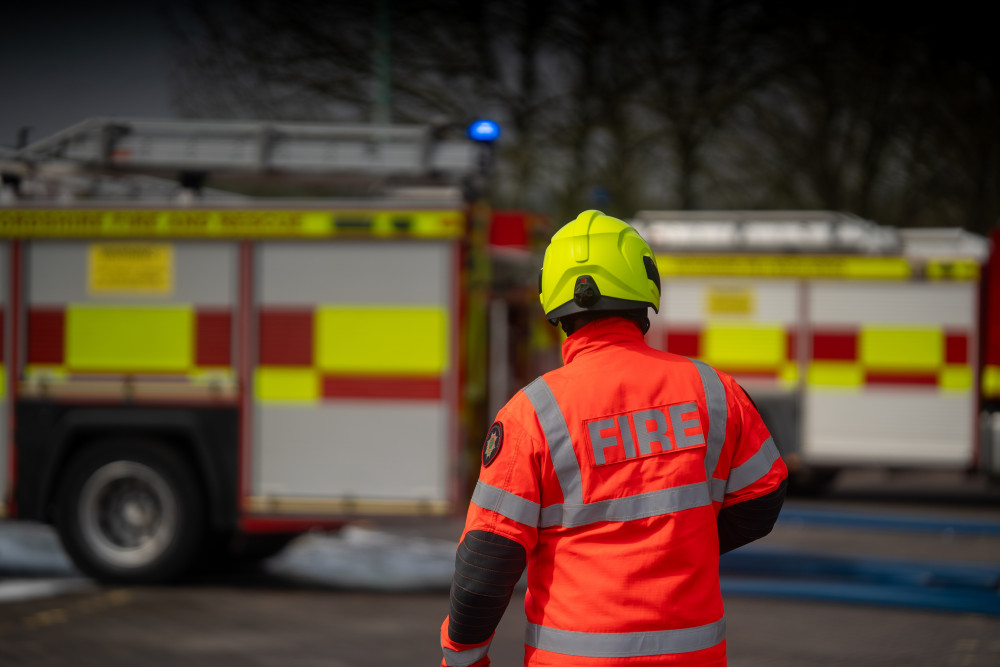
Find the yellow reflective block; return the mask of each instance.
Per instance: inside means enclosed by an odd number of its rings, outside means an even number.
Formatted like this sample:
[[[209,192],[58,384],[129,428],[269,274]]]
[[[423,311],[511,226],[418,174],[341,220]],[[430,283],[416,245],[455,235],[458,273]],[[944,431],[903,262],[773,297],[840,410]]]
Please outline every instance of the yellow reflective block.
[[[981,380],[982,393],[984,398],[1000,398],[1000,366],[994,366],[990,365],[983,369]]]
[[[6,394],[6,370],[4,364],[0,363],[0,398],[4,398]]]
[[[940,388],[947,391],[968,391],[972,386],[972,369],[967,365],[962,365],[955,364],[951,365],[945,365],[939,372],[939,379],[938,383]]]
[[[944,364],[944,335],[940,328],[863,326],[859,338],[859,351],[860,361],[869,369],[888,370],[935,371]]]
[[[817,278],[867,280],[907,280],[912,274],[912,268],[906,259],[897,257],[869,257],[814,255],[657,255],[655,260],[662,276],[750,276],[768,278]]]
[[[301,232],[303,236],[325,236],[330,234],[332,226],[332,216],[327,212],[304,212],[301,217]]]
[[[799,379],[799,368],[796,362],[788,362],[781,365],[779,373],[779,380],[782,385],[787,388],[790,388],[798,383]]]
[[[851,389],[863,387],[865,380],[865,371],[860,365],[849,362],[813,362],[808,366],[807,380],[810,385]]]
[[[105,211],[89,209],[48,210],[20,209],[1,209],[0,214],[0,237],[63,237],[92,238],[109,237],[120,238],[132,236],[174,238],[248,237],[253,238],[293,237],[303,238],[330,237],[345,231],[356,234],[379,236],[409,236],[425,238],[460,238],[465,230],[465,215],[462,210],[452,209],[432,210],[342,211],[262,210],[258,209],[210,211],[199,209],[177,210],[158,210],[154,209]]]
[[[418,212],[413,214],[412,235],[420,237],[448,237],[458,235],[464,232],[465,226],[465,220],[461,214],[449,211],[438,211],[434,212]]]
[[[912,269],[908,261],[904,258],[880,257],[846,257],[842,269],[842,277],[851,279],[870,280],[906,280],[912,275]]]
[[[341,373],[417,375],[439,375],[449,366],[449,348],[448,313],[444,307],[436,306],[415,307],[397,306],[372,307],[350,306],[322,306],[317,309],[314,321],[314,357],[317,367],[323,371]]]
[[[66,367],[71,371],[166,372],[184,372],[193,366],[194,312],[188,306],[173,306],[149,307],[70,305],[66,311]]]
[[[255,397],[257,401],[313,402],[318,400],[320,396],[320,377],[319,372],[312,368],[298,368],[263,366],[256,369],[255,380]]]
[[[786,344],[785,332],[783,326],[766,324],[733,326],[719,323],[709,323],[701,335],[702,357],[707,363],[731,369],[748,368],[777,368],[785,362]]]
[[[934,280],[978,280],[980,271],[980,266],[975,260],[929,260],[926,267],[926,274],[929,279]]]
[[[88,210],[63,210],[5,209],[0,211],[0,235],[7,237],[27,236],[31,237],[82,236],[100,236],[103,228],[111,218],[111,213],[102,211]]]

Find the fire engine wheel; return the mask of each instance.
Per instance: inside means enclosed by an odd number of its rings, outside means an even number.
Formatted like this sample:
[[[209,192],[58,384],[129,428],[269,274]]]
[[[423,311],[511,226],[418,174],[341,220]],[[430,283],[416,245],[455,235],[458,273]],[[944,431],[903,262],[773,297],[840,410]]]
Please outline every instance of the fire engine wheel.
[[[190,468],[176,451],[160,443],[144,439],[105,441],[89,449],[71,462],[64,478],[57,508],[57,528],[66,551],[81,571],[100,581],[123,583],[159,583],[175,579],[189,570],[199,552],[205,531],[205,513],[201,490]]]

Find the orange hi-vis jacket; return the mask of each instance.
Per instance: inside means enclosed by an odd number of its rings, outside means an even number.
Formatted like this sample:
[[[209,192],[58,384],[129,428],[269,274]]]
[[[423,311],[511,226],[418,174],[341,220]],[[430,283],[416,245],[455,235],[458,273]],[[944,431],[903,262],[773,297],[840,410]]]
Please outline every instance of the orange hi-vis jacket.
[[[485,531],[510,538],[524,547],[527,557],[525,665],[726,665],[725,620],[719,580],[719,542],[716,519],[720,508],[774,492],[787,476],[787,469],[755,407],[733,379],[703,363],[649,348],[634,323],[613,317],[589,323],[563,343],[564,366],[545,374],[516,394],[498,414],[500,448],[481,469],[466,520],[465,531]],[[445,666],[489,665],[488,642],[465,646],[449,640],[447,617],[440,630]]]

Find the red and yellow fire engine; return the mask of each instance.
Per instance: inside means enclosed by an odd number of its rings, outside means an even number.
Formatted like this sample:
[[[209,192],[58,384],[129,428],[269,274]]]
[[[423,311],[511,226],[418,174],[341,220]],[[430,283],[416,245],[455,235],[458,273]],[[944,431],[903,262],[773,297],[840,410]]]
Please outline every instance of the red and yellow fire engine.
[[[446,515],[463,510],[468,492],[467,443],[479,440],[487,425],[486,406],[518,379],[518,354],[488,345],[489,312],[507,316],[524,302],[515,285],[509,297],[491,289],[488,226],[491,213],[482,193],[485,146],[466,138],[444,139],[434,128],[96,120],[29,147],[7,169],[24,168],[0,210],[0,450],[0,513],[14,519],[52,522],[77,566],[97,578],[122,581],[158,581],[178,576],[206,557],[238,542],[259,555],[306,530],[370,516]],[[326,193],[321,200],[257,199],[205,189],[208,174],[255,187],[340,187],[353,196]],[[523,261],[525,214],[498,216],[505,229],[522,226],[497,241],[500,267]],[[485,377],[488,359],[506,369],[500,384]]]
[[[947,468],[998,474],[1000,463],[1000,231],[988,239],[956,229],[895,229],[844,214],[818,211],[642,211],[633,223],[653,246],[663,278],[663,301],[648,338],[655,345],[683,355],[698,357],[734,375],[752,395],[802,488],[820,487],[842,469],[852,467],[912,468],[919,467]]]

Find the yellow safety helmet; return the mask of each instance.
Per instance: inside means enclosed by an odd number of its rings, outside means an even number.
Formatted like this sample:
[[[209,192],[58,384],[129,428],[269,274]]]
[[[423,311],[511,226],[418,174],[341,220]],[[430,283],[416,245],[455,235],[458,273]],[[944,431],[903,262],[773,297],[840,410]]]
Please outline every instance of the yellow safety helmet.
[[[630,224],[596,210],[587,210],[557,231],[546,249],[539,278],[540,300],[546,317],[554,324],[560,318],[575,313],[603,310],[628,310],[651,306],[657,313],[660,301],[660,276],[651,247]]]

